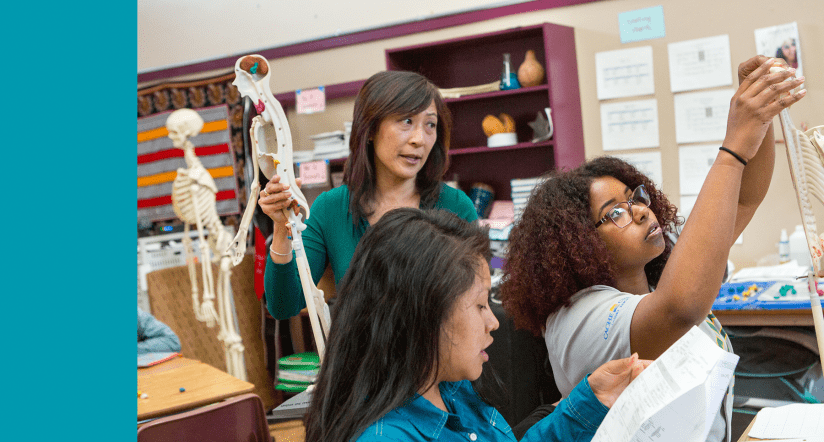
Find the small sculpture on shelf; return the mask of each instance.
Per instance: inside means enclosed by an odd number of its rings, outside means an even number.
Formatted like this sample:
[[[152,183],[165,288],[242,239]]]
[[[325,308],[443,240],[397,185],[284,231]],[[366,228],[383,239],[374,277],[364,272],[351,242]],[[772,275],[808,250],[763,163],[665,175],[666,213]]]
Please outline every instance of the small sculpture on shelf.
[[[533,50],[526,50],[525,59],[518,69],[517,73],[517,77],[522,87],[527,87],[540,85],[544,78],[545,71],[542,65],[539,63]]]
[[[517,144],[517,136],[515,132],[515,123],[513,118],[509,115],[505,113],[501,113],[498,118],[492,115],[488,115],[483,119],[482,124],[484,132],[488,138],[487,147],[495,147],[512,145]]]
[[[532,142],[536,143],[550,139],[553,135],[554,129],[551,116],[551,109],[548,107],[537,113],[536,119],[527,124],[533,129],[533,135]],[[545,113],[546,117],[543,117]]]

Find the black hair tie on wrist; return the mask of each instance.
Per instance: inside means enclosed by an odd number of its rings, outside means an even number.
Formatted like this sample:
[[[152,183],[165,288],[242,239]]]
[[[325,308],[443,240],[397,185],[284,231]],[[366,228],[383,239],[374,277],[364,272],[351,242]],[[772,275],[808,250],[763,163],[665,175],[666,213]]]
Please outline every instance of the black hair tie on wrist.
[[[747,165],[747,161],[738,154],[731,150],[723,146],[718,149],[724,151],[732,155],[733,156],[745,166]]]

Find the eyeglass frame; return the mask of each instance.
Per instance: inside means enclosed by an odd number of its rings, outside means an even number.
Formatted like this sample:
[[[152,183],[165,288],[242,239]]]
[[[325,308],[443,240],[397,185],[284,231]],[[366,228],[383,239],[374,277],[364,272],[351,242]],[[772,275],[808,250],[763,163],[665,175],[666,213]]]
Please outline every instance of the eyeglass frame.
[[[630,198],[626,201],[619,202],[612,206],[602,218],[594,224],[596,229],[606,222],[607,220],[612,221],[615,226],[621,229],[632,223],[631,221],[623,226],[618,226],[617,222],[608,215],[618,206],[625,203],[628,205],[628,210],[631,220],[634,216],[632,210],[633,204],[639,204],[648,208],[651,203],[651,199],[644,185],[642,183],[632,191]],[[649,203],[645,204],[642,202],[637,202],[632,198],[640,188],[647,196]]]

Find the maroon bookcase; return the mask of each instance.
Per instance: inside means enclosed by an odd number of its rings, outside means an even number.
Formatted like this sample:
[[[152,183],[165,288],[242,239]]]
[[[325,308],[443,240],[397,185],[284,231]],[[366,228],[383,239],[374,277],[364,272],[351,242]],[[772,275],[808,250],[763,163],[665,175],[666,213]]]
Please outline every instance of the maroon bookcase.
[[[574,28],[547,23],[515,28],[484,34],[386,50],[387,70],[403,70],[421,73],[442,89],[488,84],[500,78],[503,65],[503,53],[510,53],[512,70],[516,71],[523,61],[527,50],[533,50],[546,72],[543,83],[536,86],[464,96],[446,100],[454,120],[450,150],[451,164],[444,179],[458,181],[461,188],[467,192],[474,182],[489,183],[495,190],[495,199],[511,199],[510,179],[534,177],[553,169],[569,169],[577,166],[585,160],[574,32]],[[488,114],[497,116],[502,112],[511,115],[516,123],[517,145],[489,149],[481,121]],[[533,131],[529,124],[546,107],[550,107],[554,125],[554,136],[545,142],[531,143]]]

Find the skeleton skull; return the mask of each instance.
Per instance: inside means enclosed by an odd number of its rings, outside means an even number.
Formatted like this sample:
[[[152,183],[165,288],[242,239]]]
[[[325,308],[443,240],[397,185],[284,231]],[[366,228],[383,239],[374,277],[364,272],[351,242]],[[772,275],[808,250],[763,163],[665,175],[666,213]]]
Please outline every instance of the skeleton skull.
[[[204,122],[198,113],[190,109],[184,108],[175,111],[171,113],[166,122],[166,126],[169,132],[169,138],[171,138],[175,147],[182,148],[185,141],[190,137],[196,136],[203,128]]]

